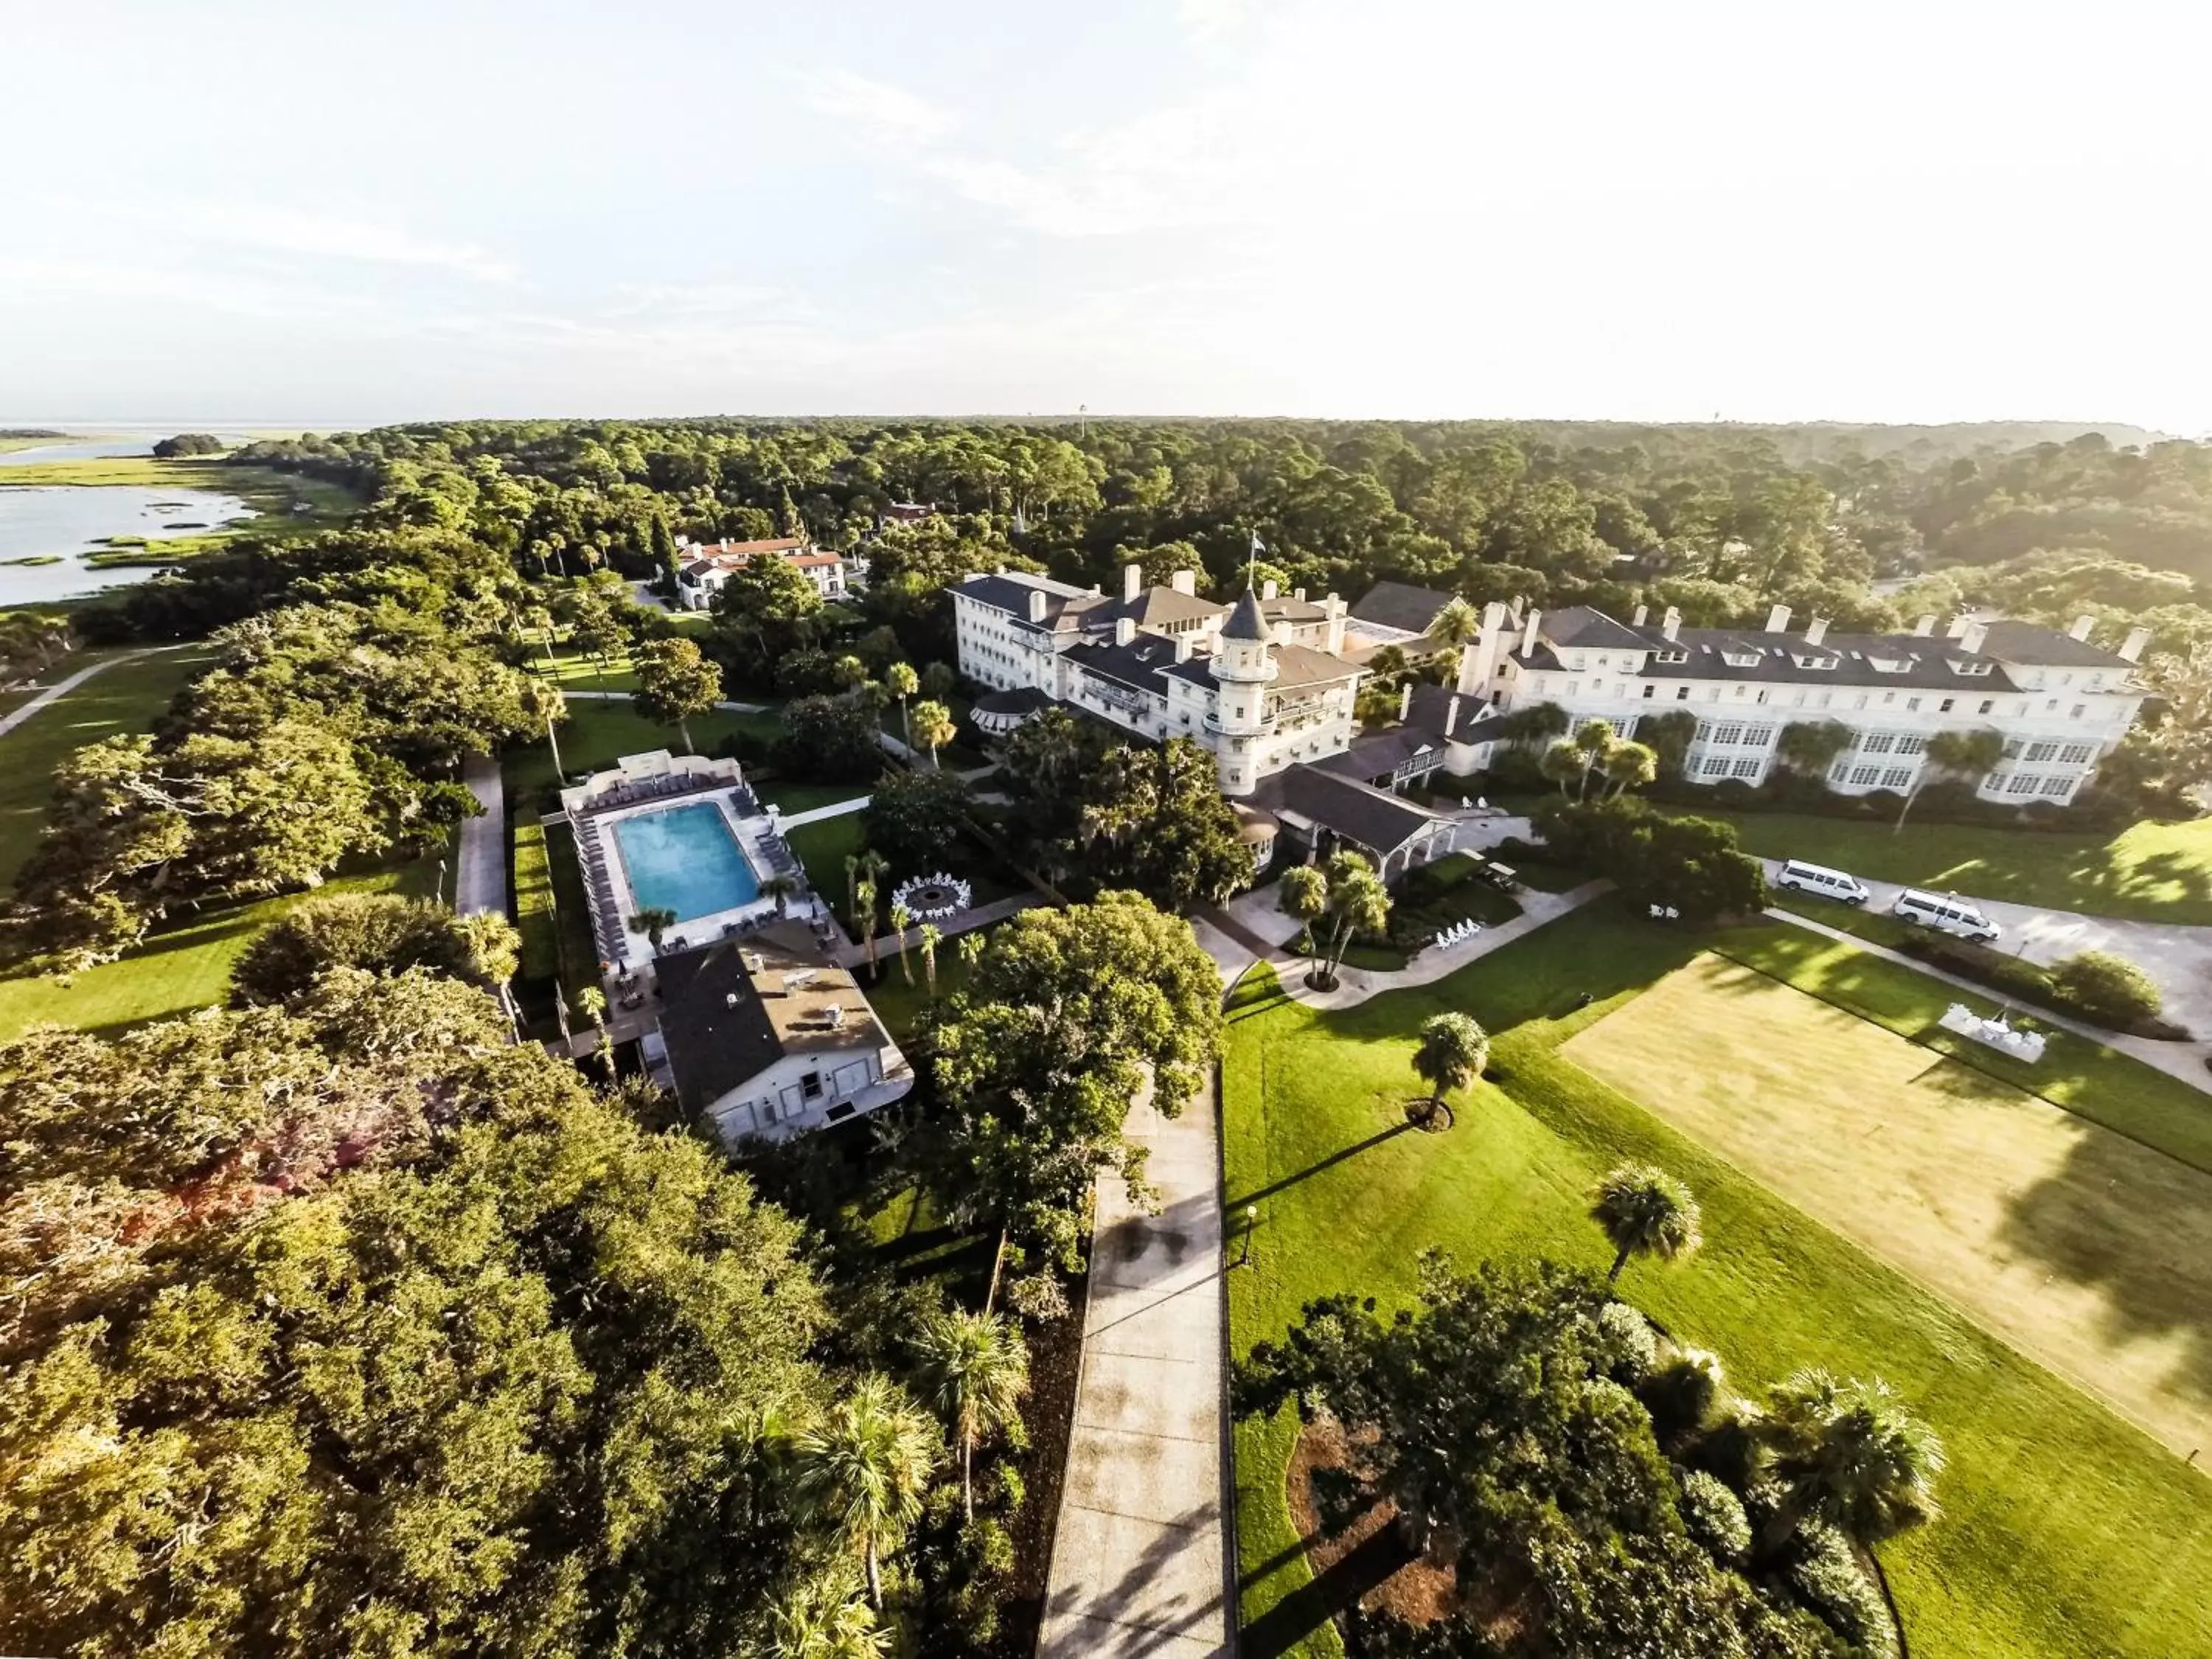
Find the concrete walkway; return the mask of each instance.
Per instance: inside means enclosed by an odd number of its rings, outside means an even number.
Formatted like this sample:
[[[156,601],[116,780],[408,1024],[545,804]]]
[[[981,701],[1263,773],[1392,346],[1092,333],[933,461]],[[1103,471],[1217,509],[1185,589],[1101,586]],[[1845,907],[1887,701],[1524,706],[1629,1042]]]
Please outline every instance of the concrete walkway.
[[[785,815],[779,813],[775,820],[779,830],[783,831],[821,821],[863,811],[869,805],[872,797],[863,794],[848,800],[834,803],[794,814]]]
[[[1175,1119],[1163,1118],[1146,1096],[1132,1106],[1126,1133],[1151,1152],[1146,1177],[1158,1191],[1158,1215],[1131,1206],[1119,1180],[1101,1181],[1073,1425],[1038,1646],[1039,1659],[1200,1659],[1229,1652],[1230,1610],[1224,1524],[1227,1462],[1223,1372],[1225,1312],[1216,1109],[1212,1084]]]
[[[471,757],[464,763],[463,780],[483,809],[482,815],[464,820],[459,828],[454,903],[455,914],[464,915],[488,912],[506,915],[508,908],[503,781],[498,760],[491,757]]]
[[[2205,1043],[2160,1042],[2107,1031],[2038,1006],[2022,1006],[2019,1012],[2038,1022],[2061,1029],[2138,1060],[2206,1092],[2212,1093],[2212,1072],[2207,1072],[2206,1058],[2212,1051]],[[1787,910],[1771,909],[1765,913],[1775,919],[1801,927],[1956,988],[1970,995],[1972,1006],[1993,1007],[2006,1001],[2002,994],[1967,978],[1950,973],[1904,953]]]
[[[6,735],[56,701],[94,677],[115,665],[149,654],[146,650],[125,653],[88,665],[40,692],[20,708],[0,719],[0,736]]]

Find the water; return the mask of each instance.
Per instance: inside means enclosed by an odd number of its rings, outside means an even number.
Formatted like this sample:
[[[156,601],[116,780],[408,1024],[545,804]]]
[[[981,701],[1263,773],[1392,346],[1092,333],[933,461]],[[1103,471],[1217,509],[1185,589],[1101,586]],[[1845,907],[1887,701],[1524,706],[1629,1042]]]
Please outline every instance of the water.
[[[616,820],[611,827],[636,909],[665,908],[681,922],[747,905],[758,896],[758,881],[718,807],[709,803],[696,803],[663,811]]]
[[[48,602],[142,581],[155,573],[149,566],[95,568],[81,562],[83,556],[105,546],[100,538],[131,534],[154,540],[199,534],[201,530],[173,527],[191,524],[210,529],[253,514],[240,497],[204,490],[131,486],[9,487],[0,472],[0,561],[34,556],[63,555],[60,563],[30,566],[0,564],[0,605]]]
[[[73,435],[40,443],[31,447],[0,452],[0,466],[38,465],[65,461],[150,456],[154,442],[184,430],[206,431],[233,446],[250,441],[248,434],[196,427],[113,427],[76,428],[48,422],[0,422],[0,427],[15,427],[61,431]]]

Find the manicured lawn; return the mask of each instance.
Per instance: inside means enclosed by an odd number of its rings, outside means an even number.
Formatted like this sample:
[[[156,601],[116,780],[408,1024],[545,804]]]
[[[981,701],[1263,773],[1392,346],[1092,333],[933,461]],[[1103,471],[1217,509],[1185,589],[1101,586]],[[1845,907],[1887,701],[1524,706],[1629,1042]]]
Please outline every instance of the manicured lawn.
[[[805,780],[770,777],[764,781],[756,780],[756,793],[762,802],[776,805],[787,817],[866,796],[872,792],[870,783],[821,783]]]
[[[549,981],[560,972],[561,943],[551,870],[546,844],[546,831],[536,810],[525,809],[515,813],[514,829],[514,881],[518,931],[521,942],[518,977],[527,981]]]
[[[865,964],[857,975],[878,1016],[895,1041],[903,1043],[908,1040],[921,1015],[932,1005],[921,951],[917,948],[911,952],[912,983],[908,983],[897,955],[883,956],[881,980],[870,981]],[[964,988],[969,973],[957,949],[957,937],[942,939],[936,948],[936,998],[940,1000]]]
[[[675,726],[660,726],[637,714],[628,701],[577,700],[568,703],[568,719],[557,730],[561,763],[571,777],[612,766],[622,756],[659,750],[682,750],[682,737]],[[541,742],[510,748],[501,758],[507,786],[518,805],[538,805],[540,794],[558,781],[548,745]],[[735,714],[715,710],[689,722],[694,746],[705,753],[740,729],[770,732],[781,728],[773,714]]]
[[[1766,858],[1797,857],[1847,870],[1863,878],[1957,891],[1974,896],[2146,921],[2212,926],[2212,819],[2182,824],[2142,823],[2116,834],[2065,834],[1910,823],[1903,829],[1794,814],[1706,812],[1700,815],[1723,818],[1737,826],[1745,850]]]
[[[67,976],[25,976],[0,980],[0,1040],[11,1039],[34,1024],[48,1022],[106,1034],[227,1000],[232,965],[264,923],[310,897],[336,892],[398,892],[428,897],[439,877],[434,858],[332,879],[313,892],[286,896],[181,919],[118,960]]]
[[[1443,1245],[1465,1261],[1541,1256],[1602,1268],[1609,1255],[1583,1212],[1589,1183],[1622,1158],[1651,1158],[1691,1183],[1704,1206],[1706,1248],[1681,1266],[1632,1266],[1621,1289],[1685,1340],[1722,1353],[1735,1388],[1749,1394],[1803,1364],[1888,1378],[1936,1425],[1950,1449],[1942,1522],[1883,1550],[1915,1652],[1969,1659],[2121,1655],[2160,1659],[2212,1645],[2212,1486],[2157,1443],[1997,1340],[1906,1276],[1816,1222],[1559,1054],[1559,1046],[1717,940],[1638,925],[1606,903],[1568,917],[1437,983],[1327,1015],[1248,988],[1233,1007],[1224,1067],[1225,1190],[1231,1211],[1259,1207],[1251,1267],[1230,1275],[1232,1351],[1279,1334],[1310,1297],[1345,1290],[1402,1303],[1421,1249]],[[1244,1651],[1336,1653],[1326,1587],[1315,1590],[1288,1516],[1281,1481],[1295,1433],[1289,1417],[1237,1425],[1238,1524],[1246,1622],[1267,1616],[1272,1639]],[[1472,1012],[1496,1034],[1492,1078],[1468,1092],[1455,1128],[1438,1136],[1405,1128],[1405,1104],[1420,1091],[1408,1064],[1420,1019],[1454,1008]],[[2188,1329],[2199,1380],[2208,1372],[2203,1315]],[[1698,1036],[1686,1031],[1671,1063],[1694,1066]]]
[[[1648,1107],[1812,1215],[1964,1308],[1982,1324],[2156,1434],[2180,1455],[2212,1442],[2212,1400],[2191,1375],[2191,1322],[2212,1304],[2212,1177],[1763,974],[1714,954],[1681,968],[1562,1046],[1562,1054]],[[1696,1064],[1680,1065],[1683,1031],[1698,1033]]]
[[[861,815],[854,812],[822,820],[792,830],[785,839],[805,870],[810,887],[835,909],[842,923],[845,921],[848,884],[843,860],[859,853],[863,840]]]
[[[52,775],[55,766],[79,748],[118,733],[131,734],[149,731],[179,690],[211,659],[204,648],[163,650],[106,668],[0,738],[0,884],[9,883],[35,848],[52,793]],[[87,659],[74,657],[58,665],[53,678],[64,678],[85,665]]]

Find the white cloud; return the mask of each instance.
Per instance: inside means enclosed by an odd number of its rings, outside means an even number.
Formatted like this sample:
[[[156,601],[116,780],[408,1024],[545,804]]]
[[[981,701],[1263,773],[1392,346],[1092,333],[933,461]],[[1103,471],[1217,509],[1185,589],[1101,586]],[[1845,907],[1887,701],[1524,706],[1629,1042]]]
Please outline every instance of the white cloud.
[[[841,68],[824,70],[787,70],[787,76],[797,86],[803,107],[834,121],[863,139],[887,145],[927,143],[943,138],[955,125],[951,113],[902,88]]]
[[[475,243],[424,235],[388,217],[333,216],[254,204],[188,202],[172,206],[163,216],[181,234],[195,240],[303,256],[440,270],[481,282],[505,283],[517,280],[517,268]]]
[[[1219,45],[1239,33],[1257,15],[1260,0],[1176,0],[1177,16],[1186,33],[1199,46]]]

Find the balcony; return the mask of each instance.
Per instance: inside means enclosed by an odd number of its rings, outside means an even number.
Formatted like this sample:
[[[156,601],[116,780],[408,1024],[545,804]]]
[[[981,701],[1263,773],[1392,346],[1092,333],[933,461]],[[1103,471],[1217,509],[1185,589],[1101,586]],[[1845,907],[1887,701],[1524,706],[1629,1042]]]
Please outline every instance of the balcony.
[[[1270,735],[1278,729],[1277,718],[1270,714],[1255,725],[1224,726],[1217,714],[1209,713],[1203,719],[1202,724],[1207,732],[1218,735]]]

